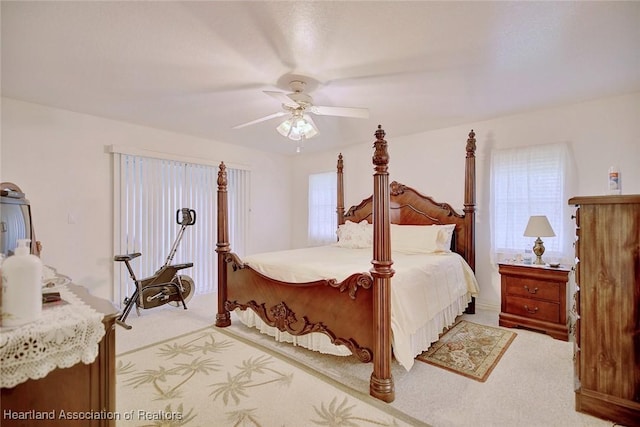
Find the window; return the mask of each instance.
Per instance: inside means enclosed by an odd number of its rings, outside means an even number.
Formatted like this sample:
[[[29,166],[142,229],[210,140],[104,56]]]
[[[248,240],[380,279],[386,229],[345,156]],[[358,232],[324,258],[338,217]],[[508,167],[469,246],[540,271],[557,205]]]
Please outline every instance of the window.
[[[513,256],[533,247],[533,238],[522,236],[531,215],[546,215],[557,237],[546,237],[542,239],[546,248],[545,255],[549,257],[561,258],[571,253],[571,237],[572,229],[568,220],[568,175],[569,156],[566,144],[547,144],[543,145],[494,151],[491,160],[491,200],[492,254],[496,261]]]
[[[313,174],[309,176],[308,205],[308,243],[312,246],[324,245],[336,242],[337,220],[337,178],[335,172],[327,172],[323,173]]]
[[[177,211],[182,208],[193,209],[196,213],[196,223],[186,228],[172,263],[194,262],[194,266],[180,272],[193,278],[197,293],[207,293],[216,291],[217,275],[216,268],[217,216],[217,166],[193,163],[169,159],[161,159],[115,152],[114,168],[114,254],[139,252],[143,255],[132,262],[135,274],[140,279],[151,275],[164,264],[181,227],[176,220]],[[249,218],[249,171],[227,166],[228,187],[230,243],[233,251],[242,256],[244,252]],[[124,297],[131,294],[133,285],[124,266],[114,262],[115,280],[114,294],[116,303],[121,303]]]

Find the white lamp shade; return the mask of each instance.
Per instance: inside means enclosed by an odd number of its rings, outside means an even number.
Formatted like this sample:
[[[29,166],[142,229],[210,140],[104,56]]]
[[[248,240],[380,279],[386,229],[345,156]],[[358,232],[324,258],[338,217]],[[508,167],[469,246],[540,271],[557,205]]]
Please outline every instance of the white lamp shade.
[[[555,234],[546,216],[542,215],[538,216],[531,216],[529,220],[526,228],[524,232],[524,236],[529,237],[554,237]]]
[[[318,134],[318,130],[310,116],[305,114],[301,116],[295,116],[288,119],[281,123],[276,129],[282,135],[292,140],[297,141],[301,140],[303,138],[308,139]]]

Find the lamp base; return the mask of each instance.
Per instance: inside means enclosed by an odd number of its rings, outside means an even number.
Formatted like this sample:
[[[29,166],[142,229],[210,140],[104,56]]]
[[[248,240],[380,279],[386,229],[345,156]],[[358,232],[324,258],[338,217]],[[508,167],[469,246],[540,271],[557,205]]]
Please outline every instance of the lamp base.
[[[543,265],[545,264],[543,260],[542,261],[542,256],[545,252],[545,248],[543,244],[543,241],[538,237],[535,242],[533,249],[533,252],[536,256],[536,260],[532,263],[538,265]]]

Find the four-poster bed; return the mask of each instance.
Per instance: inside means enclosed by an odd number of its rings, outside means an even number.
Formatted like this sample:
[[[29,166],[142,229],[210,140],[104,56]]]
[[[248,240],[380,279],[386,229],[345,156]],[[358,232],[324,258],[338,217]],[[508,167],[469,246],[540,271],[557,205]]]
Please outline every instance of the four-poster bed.
[[[229,243],[226,168],[221,162],[218,178],[218,306],[216,326],[225,327],[231,324],[230,310],[242,315],[250,312],[250,321],[242,320],[251,326],[257,323],[297,339],[320,336],[328,340],[331,347],[340,347],[364,362],[373,362],[373,370],[370,380],[370,395],[387,402],[393,401],[395,396],[391,367],[392,354],[408,369],[416,353],[426,349],[469,303],[468,312],[474,311],[473,297],[478,290],[473,271],[475,264],[474,232],[475,198],[475,134],[471,130],[466,144],[464,214],[458,214],[448,203],[439,203],[409,187],[395,182],[389,183],[388,168],[389,158],[385,133],[379,126],[375,134],[373,161],[374,167],[373,195],[345,213],[342,154],[338,160],[337,175],[338,189],[337,212],[340,232],[359,226],[371,235],[371,246],[350,246],[340,242],[329,247],[277,252],[262,257],[250,256],[242,260],[232,252]],[[399,249],[403,243],[399,239],[402,234],[414,236],[436,235],[438,250],[414,251],[411,243],[409,251],[391,250],[394,244]],[[323,256],[331,265],[326,269],[317,267]],[[440,247],[448,230],[450,240],[444,240],[452,249]],[[290,263],[284,272],[277,263]],[[305,341],[307,347],[314,348],[314,344]]]

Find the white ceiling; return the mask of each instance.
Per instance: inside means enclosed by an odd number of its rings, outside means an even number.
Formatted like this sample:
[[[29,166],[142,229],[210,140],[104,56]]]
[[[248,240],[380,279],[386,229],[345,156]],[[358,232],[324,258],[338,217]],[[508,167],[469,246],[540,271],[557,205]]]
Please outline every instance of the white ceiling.
[[[306,142],[306,152],[373,140],[374,128],[381,123],[390,137],[601,97],[640,91],[640,2],[407,2],[313,1],[223,2],[219,1],[39,2],[1,1],[2,96],[280,153],[295,153],[295,145],[275,131],[279,118],[237,130],[234,126],[281,110],[279,102],[261,92],[265,90],[286,90],[291,75],[306,75],[316,105],[370,108],[370,119],[314,116],[321,133]]]

